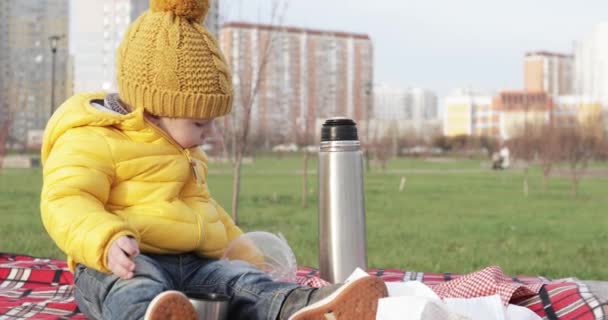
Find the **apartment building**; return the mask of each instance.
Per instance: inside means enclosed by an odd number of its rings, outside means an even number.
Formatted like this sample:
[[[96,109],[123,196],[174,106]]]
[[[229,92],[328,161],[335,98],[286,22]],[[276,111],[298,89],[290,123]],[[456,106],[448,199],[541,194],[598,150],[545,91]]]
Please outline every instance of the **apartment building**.
[[[360,123],[367,120],[373,97],[373,45],[368,35],[351,33],[235,22],[225,24],[220,31],[220,43],[233,73],[233,81],[235,85],[235,116],[240,117],[243,113],[243,108],[260,79],[257,94],[253,100],[251,116],[251,135],[268,145],[283,142],[312,143],[317,135],[320,119],[336,116],[346,116]]]
[[[66,86],[67,59],[68,55],[68,0],[2,0],[0,4],[0,122],[4,122],[10,117],[12,121],[10,136],[13,143],[25,144],[28,132],[43,129],[52,112],[71,92]],[[54,54],[51,45],[57,46]]]

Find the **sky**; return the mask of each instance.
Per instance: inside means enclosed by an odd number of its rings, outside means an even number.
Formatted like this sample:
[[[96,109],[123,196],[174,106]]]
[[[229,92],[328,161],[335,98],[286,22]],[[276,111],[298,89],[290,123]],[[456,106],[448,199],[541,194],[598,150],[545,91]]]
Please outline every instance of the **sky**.
[[[368,34],[374,43],[374,83],[398,87],[420,87],[432,90],[442,98],[458,88],[470,88],[486,91],[523,88],[523,57],[526,52],[543,50],[564,53],[572,53],[574,44],[593,32],[594,25],[602,21],[608,21],[608,1],[600,0],[442,0],[289,0],[283,17],[285,25],[317,29],[344,31]],[[269,22],[269,4],[276,0],[221,0],[221,19],[231,21]]]

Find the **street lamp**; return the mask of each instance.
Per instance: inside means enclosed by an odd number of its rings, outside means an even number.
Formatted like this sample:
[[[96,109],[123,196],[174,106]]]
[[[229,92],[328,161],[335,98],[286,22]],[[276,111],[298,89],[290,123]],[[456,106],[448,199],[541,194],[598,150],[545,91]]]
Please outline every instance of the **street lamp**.
[[[54,111],[55,101],[55,72],[56,56],[58,45],[58,41],[65,36],[61,35],[51,35],[53,36],[49,36],[50,47],[52,54],[52,69],[51,92],[51,100],[50,111],[50,115],[51,117]]]
[[[365,141],[366,147],[365,146],[366,169],[369,173],[371,168],[370,163],[370,150],[371,146],[370,139],[370,123],[371,119],[370,114],[372,111],[373,105],[372,105],[374,97],[373,94],[373,83],[370,81],[365,84],[366,106],[366,131],[365,135],[366,135]]]

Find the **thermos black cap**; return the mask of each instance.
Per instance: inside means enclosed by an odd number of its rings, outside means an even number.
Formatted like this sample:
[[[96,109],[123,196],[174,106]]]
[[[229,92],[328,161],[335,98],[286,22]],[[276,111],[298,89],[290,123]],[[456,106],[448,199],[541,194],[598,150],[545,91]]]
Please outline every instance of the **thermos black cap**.
[[[358,138],[356,124],[352,119],[344,118],[332,118],[327,120],[326,120],[322,127],[321,138],[321,142],[332,141],[358,141]]]

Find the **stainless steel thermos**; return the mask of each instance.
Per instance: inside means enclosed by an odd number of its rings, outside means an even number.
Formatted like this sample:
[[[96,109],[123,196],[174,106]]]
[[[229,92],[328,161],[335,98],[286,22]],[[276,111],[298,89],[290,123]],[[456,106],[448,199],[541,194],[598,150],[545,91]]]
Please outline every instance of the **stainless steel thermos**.
[[[333,283],[343,282],[357,267],[367,270],[367,252],[363,168],[363,157],[358,138],[356,124],[353,120],[344,118],[330,118],[324,123],[321,130],[321,142],[318,158],[318,186],[319,260],[320,274],[322,278]]]
[[[213,293],[211,294],[190,294],[189,292],[188,297],[191,303],[197,311],[199,320],[227,320],[228,308],[230,297],[226,295]]]

